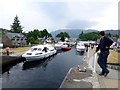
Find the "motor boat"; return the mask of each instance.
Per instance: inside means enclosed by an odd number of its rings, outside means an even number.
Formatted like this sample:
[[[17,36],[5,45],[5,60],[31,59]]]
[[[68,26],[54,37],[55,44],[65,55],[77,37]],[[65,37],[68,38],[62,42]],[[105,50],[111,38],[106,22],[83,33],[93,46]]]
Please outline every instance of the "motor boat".
[[[85,43],[77,43],[76,48],[77,51],[80,52],[85,52],[86,48],[84,44]]]
[[[54,45],[54,46],[57,50],[61,50],[62,48],[63,43],[61,42],[59,42]]]
[[[71,49],[70,45],[66,42],[62,42],[62,50],[65,51],[71,50]]]
[[[55,54],[56,54],[57,51],[56,50],[53,46],[49,45],[36,45],[38,46],[34,46],[29,49],[31,50],[26,51],[22,56],[22,57],[26,58],[27,61],[36,60],[38,60],[43,59],[51,56]]]
[[[71,47],[63,47],[62,49],[63,51],[67,51],[71,50]]]
[[[71,48],[68,42],[59,42],[57,43],[56,43],[54,47],[58,50],[60,50],[67,51],[71,49]]]

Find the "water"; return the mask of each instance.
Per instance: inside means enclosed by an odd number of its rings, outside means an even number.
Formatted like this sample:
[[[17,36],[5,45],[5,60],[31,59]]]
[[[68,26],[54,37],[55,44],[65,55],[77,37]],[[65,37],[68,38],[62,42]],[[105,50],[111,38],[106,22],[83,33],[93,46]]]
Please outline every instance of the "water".
[[[74,67],[81,63],[82,59],[83,59],[83,55],[81,55],[77,54],[75,48],[72,48],[70,51],[58,53],[58,54],[52,57],[42,61],[32,62],[23,62],[19,63],[11,68],[6,72],[5,71],[2,75],[2,87],[5,88],[59,88],[59,87],[61,84],[67,73],[71,67]]]

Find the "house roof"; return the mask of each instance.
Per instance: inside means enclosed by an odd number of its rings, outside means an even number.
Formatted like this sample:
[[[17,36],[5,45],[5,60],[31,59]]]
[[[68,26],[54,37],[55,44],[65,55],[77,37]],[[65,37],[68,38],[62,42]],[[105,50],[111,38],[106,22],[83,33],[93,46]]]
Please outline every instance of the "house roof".
[[[19,38],[24,38],[24,35],[20,33],[16,33],[6,32],[5,34],[7,35],[9,39],[16,38],[14,37]]]
[[[38,41],[45,41],[45,38],[38,38]]]

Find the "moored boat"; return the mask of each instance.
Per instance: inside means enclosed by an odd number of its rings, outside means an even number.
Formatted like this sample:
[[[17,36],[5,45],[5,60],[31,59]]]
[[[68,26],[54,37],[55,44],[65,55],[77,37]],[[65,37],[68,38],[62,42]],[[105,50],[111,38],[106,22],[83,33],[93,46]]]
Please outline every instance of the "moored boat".
[[[86,49],[86,48],[84,44],[85,43],[78,43],[77,42],[76,49],[78,52],[83,52],[84,53]]]
[[[31,47],[31,49],[25,52],[22,56],[23,57],[25,57],[27,61],[36,60],[40,60],[51,56],[55,54],[56,54],[57,51],[56,50],[53,46],[49,45],[39,45]]]
[[[63,42],[62,45],[62,50],[65,51],[71,50],[71,49],[70,45],[66,42]]]
[[[67,51],[71,50],[71,47],[63,47],[62,49],[63,51]]]
[[[61,50],[62,48],[62,42],[59,42],[54,45],[54,46],[57,50]]]
[[[71,50],[71,48],[68,42],[59,42],[57,43],[56,43],[54,47],[58,50],[61,50],[66,51]]]

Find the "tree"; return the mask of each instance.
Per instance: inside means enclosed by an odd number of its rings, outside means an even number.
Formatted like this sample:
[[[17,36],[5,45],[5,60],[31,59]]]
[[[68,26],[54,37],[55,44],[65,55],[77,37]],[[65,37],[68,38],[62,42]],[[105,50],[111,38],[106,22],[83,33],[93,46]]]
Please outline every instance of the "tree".
[[[30,43],[35,44],[37,42],[38,38],[44,38],[45,37],[46,38],[51,37],[53,36],[49,33],[47,33],[49,32],[45,29],[41,31],[37,30],[39,29],[34,29],[34,30],[27,33],[24,33],[24,35],[25,35],[27,39],[27,43],[32,42]]]
[[[55,36],[61,39],[61,41],[65,41],[65,38],[69,38],[71,37],[67,34],[69,33],[64,32],[61,32]]]
[[[32,36],[33,36],[36,41],[37,39],[42,37],[42,36],[41,32],[37,29],[34,29],[33,33],[32,31]]]
[[[60,32],[60,33],[55,36],[57,37],[61,37],[59,38],[64,37],[69,38],[71,37],[67,34],[69,33],[64,32]]]
[[[83,41],[93,40],[94,41],[98,39],[99,37],[99,33],[97,32],[91,32],[89,33],[82,33],[78,36],[78,40]]]
[[[11,32],[16,33],[22,33],[23,29],[22,31],[23,28],[20,24],[20,22],[17,15],[16,16],[14,19],[14,21],[12,25],[11,26]]]
[[[84,35],[83,30],[80,35],[83,35],[83,33]]]
[[[65,37],[61,37],[60,41],[61,40],[63,43],[65,41]]]
[[[28,38],[28,42],[30,42],[32,44],[36,43],[35,42],[35,40],[32,36]]]
[[[42,35],[42,38],[46,37],[45,38],[51,37],[53,36],[49,33],[48,33],[47,29],[43,29],[45,30],[41,31]]]

